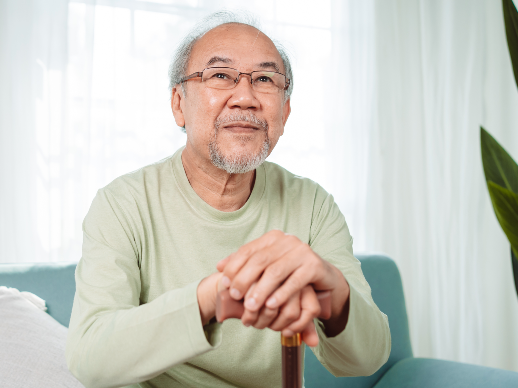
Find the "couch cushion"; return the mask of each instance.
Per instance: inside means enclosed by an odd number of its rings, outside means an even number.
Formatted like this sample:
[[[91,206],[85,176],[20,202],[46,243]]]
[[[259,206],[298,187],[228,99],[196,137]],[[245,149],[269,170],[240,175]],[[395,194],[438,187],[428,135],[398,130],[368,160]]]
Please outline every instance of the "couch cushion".
[[[450,361],[424,358],[410,358],[401,361],[391,368],[375,386],[375,388],[442,388],[446,387],[451,388],[486,388],[490,387],[507,388],[514,388],[518,387],[518,373],[506,370],[486,367]]]
[[[83,387],[68,370],[65,357],[65,348],[67,329],[47,314],[21,295],[4,287],[0,287],[0,382],[1,387],[18,388],[78,388]]]
[[[46,263],[42,264],[32,263],[22,263],[18,264],[0,264],[0,286],[5,286],[15,288],[21,291],[27,291],[36,295],[45,300],[48,308],[47,312],[64,326],[68,327],[72,308],[75,291],[75,274],[76,263]]]
[[[336,378],[323,367],[307,346],[306,348],[305,357],[305,382],[306,388],[328,387],[328,388],[337,387],[360,388],[373,387],[388,369],[402,359],[413,356],[410,340],[408,321],[401,279],[398,269],[394,261],[387,256],[375,254],[371,255],[359,254],[355,256],[360,260],[363,273],[371,288],[373,300],[381,311],[388,316],[392,343],[389,359],[374,375],[366,377],[348,377]]]
[[[306,388],[319,387],[348,387],[355,388],[372,387],[390,367],[402,359],[408,357],[412,357],[406,309],[400,274],[394,261],[386,256],[382,255],[359,255],[355,256],[360,260],[365,277],[371,287],[373,299],[381,311],[388,315],[392,341],[392,348],[388,362],[373,375],[368,377],[358,377],[336,378],[329,373],[319,362],[308,347],[306,349],[306,363],[305,378]],[[48,313],[65,326],[68,326],[75,292],[75,283],[74,274],[76,263],[48,263],[44,264],[0,264],[0,285],[17,288],[23,291],[33,292],[47,301]]]

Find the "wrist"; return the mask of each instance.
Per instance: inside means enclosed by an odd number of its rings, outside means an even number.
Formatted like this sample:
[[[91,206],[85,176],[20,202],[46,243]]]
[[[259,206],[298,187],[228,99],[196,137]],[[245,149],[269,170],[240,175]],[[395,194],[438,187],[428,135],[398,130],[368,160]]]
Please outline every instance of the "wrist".
[[[350,301],[350,288],[348,282],[340,271],[335,267],[337,278],[338,279],[337,286],[331,293],[331,317],[327,320],[321,320],[325,328],[325,334],[329,337],[334,337],[343,331],[347,325],[349,313]]]
[[[197,290],[197,294],[198,302],[202,324],[204,326],[208,324],[215,316],[216,304],[217,288],[218,282],[221,277],[221,273],[215,273],[203,279],[199,284]]]
[[[348,304],[350,293],[350,288],[348,283],[341,271],[334,267],[336,273],[337,279],[337,287],[332,291],[331,296],[331,319],[341,317],[343,318],[344,310]]]

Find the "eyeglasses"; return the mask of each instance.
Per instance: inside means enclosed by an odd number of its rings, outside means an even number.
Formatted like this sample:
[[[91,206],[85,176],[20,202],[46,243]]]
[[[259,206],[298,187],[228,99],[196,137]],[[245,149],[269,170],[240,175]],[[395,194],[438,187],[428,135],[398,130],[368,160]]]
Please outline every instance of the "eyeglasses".
[[[266,93],[270,94],[279,92],[281,90],[287,90],[290,84],[290,80],[282,73],[271,71],[253,71],[250,73],[242,73],[235,69],[226,67],[209,67],[200,72],[194,73],[181,79],[181,83],[194,78],[200,77],[205,86],[216,89],[232,89],[238,84],[241,75],[246,75],[250,76],[250,80],[253,90],[262,93]]]

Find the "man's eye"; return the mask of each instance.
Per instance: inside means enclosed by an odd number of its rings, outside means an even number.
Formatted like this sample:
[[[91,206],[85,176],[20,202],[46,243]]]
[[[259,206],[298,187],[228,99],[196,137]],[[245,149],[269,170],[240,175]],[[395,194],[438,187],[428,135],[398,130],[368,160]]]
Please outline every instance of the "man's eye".
[[[261,76],[257,78],[256,81],[262,82],[266,83],[273,82],[271,78],[267,76]]]
[[[230,76],[228,74],[222,73],[217,73],[213,75],[212,78],[223,79],[223,80],[230,79]]]

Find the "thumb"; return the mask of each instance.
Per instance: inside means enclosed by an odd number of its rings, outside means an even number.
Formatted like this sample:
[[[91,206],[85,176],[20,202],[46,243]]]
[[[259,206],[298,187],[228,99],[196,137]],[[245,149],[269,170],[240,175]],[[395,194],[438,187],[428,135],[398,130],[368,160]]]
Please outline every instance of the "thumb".
[[[319,341],[318,335],[316,331],[315,325],[313,321],[311,321],[301,333],[302,339],[307,345],[311,347],[315,347],[318,345]]]
[[[223,273],[219,272],[217,272],[212,275],[215,276],[217,283],[217,284],[216,288],[218,293],[223,290],[229,289],[222,283]]]

